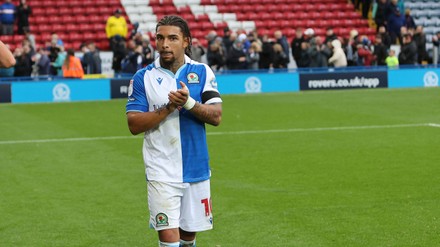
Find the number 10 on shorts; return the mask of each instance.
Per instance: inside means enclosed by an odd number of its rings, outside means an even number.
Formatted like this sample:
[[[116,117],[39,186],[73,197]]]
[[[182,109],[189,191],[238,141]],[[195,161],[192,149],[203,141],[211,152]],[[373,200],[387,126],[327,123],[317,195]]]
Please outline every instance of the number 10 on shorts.
[[[206,199],[202,199],[201,202],[204,206],[205,210],[205,216],[210,216],[212,212],[212,203],[211,198],[204,198]]]

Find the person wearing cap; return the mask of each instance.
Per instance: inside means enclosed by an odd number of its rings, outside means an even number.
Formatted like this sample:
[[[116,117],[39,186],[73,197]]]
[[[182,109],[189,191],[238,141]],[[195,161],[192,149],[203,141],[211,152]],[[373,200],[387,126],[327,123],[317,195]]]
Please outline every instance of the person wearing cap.
[[[114,42],[112,42],[112,40],[115,36],[119,35],[121,37],[125,39],[127,35],[128,31],[127,24],[124,16],[122,16],[122,11],[121,9],[117,9],[114,11],[114,15],[110,16],[107,20],[106,25],[106,33],[107,37],[109,40],[111,49],[113,50],[113,46]]]

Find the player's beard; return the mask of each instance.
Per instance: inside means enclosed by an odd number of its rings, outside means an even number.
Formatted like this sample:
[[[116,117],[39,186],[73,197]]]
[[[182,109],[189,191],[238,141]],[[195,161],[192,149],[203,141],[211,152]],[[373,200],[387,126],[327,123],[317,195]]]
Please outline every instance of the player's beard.
[[[161,52],[160,55],[160,61],[161,65],[163,68],[170,69],[173,64],[174,64],[176,60],[173,53],[171,52]]]

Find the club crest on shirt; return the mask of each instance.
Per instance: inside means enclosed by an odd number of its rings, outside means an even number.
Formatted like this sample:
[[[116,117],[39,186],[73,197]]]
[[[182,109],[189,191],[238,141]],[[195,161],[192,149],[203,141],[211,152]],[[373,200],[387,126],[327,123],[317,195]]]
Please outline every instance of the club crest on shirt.
[[[187,77],[188,83],[199,83],[199,77],[196,73],[192,72],[188,74]]]
[[[162,226],[168,226],[169,224],[168,220],[168,216],[166,214],[162,213],[158,213],[155,218],[156,220],[156,225],[157,227]]]
[[[133,91],[133,84],[134,80],[133,79],[131,80],[130,81],[128,89],[128,96],[130,97],[132,95]]]

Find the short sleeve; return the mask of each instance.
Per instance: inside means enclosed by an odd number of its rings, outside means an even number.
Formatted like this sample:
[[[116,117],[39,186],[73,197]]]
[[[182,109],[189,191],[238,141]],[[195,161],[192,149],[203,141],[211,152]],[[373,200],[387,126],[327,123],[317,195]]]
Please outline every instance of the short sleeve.
[[[218,91],[216,78],[214,73],[209,66],[205,65],[206,73],[206,81],[203,89],[202,96],[202,102],[203,104],[207,104],[222,103],[222,100],[219,91]]]
[[[139,70],[133,77],[130,81],[128,92],[128,100],[126,106],[126,112],[148,112],[149,106],[147,100],[145,88],[144,84],[144,80],[145,70]]]

